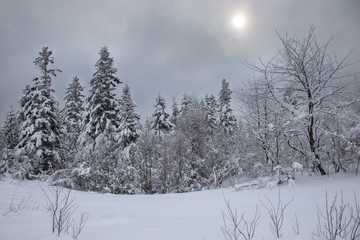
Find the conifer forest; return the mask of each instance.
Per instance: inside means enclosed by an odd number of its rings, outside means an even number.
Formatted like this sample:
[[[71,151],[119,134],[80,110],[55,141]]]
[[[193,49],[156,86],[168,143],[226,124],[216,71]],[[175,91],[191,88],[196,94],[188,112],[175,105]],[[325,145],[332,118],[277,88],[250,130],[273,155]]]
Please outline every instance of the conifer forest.
[[[109,48],[103,46],[98,53],[98,60],[90,68],[94,69],[92,79],[79,79],[76,75],[67,87],[63,107],[59,103],[53,84],[61,78],[61,65],[56,69],[56,53],[44,46],[34,58],[33,64],[38,74],[36,78],[29,80],[17,105],[10,107],[6,118],[1,124],[1,159],[0,174],[22,179],[45,179],[56,185],[78,190],[120,194],[178,193],[216,188],[236,183],[236,179],[242,176],[253,178],[268,176],[277,179],[278,185],[294,177],[294,172],[299,170],[312,174],[327,175],[339,172],[358,174],[360,161],[360,81],[349,60],[350,53],[341,58],[327,48],[332,41],[324,42],[317,39],[315,28],[311,27],[307,33],[300,37],[290,34],[278,34],[278,52],[268,62],[261,58],[256,62],[243,62],[254,74],[239,87],[231,86],[226,79],[218,79],[218,92],[208,93],[203,97],[184,93],[181,99],[167,100],[159,93],[153,101],[152,116],[139,116],[130,84],[125,84],[119,75]],[[121,94],[116,94],[116,89],[122,89]]]

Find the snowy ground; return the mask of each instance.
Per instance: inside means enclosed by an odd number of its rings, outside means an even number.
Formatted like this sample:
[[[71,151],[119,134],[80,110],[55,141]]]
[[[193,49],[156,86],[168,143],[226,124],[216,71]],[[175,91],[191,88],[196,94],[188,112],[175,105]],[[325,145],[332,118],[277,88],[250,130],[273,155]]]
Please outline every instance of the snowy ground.
[[[86,212],[90,217],[78,240],[109,240],[113,239],[132,240],[214,240],[224,239],[220,228],[223,224],[222,219],[222,211],[226,209],[224,197],[240,212],[246,210],[246,216],[251,217],[257,205],[261,212],[261,216],[254,239],[275,239],[268,228],[269,218],[265,209],[260,203],[260,199],[265,200],[265,195],[275,203],[280,190],[282,201],[287,202],[294,197],[294,201],[287,208],[283,230],[283,239],[311,239],[311,233],[316,231],[317,217],[317,203],[322,210],[324,203],[326,190],[330,199],[336,193],[342,192],[345,201],[353,201],[355,193],[360,200],[360,178],[349,175],[336,175],[328,177],[299,177],[293,186],[285,185],[280,187],[237,191],[231,188],[204,191],[191,193],[160,195],[137,195],[129,196],[91,193],[72,191],[73,195],[79,203],[79,208],[76,213],[77,218],[81,212]],[[0,182],[0,238],[4,240],[17,240],[32,239],[37,240],[62,239],[72,239],[71,235],[64,234],[59,237],[51,233],[51,224],[50,217],[44,206],[46,202],[42,189],[47,187],[46,183],[35,181],[17,181],[3,178]],[[25,208],[18,211],[5,214],[9,209],[11,202],[15,206],[23,200],[28,202]],[[295,213],[301,222],[300,229],[300,236],[296,237],[292,228]]]

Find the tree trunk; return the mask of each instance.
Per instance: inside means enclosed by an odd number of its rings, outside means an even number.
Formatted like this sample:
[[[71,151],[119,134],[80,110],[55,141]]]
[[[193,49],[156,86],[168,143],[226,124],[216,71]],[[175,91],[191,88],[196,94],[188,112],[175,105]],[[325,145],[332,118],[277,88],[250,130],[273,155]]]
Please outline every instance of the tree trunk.
[[[311,100],[311,95],[310,90],[308,94],[309,100],[308,110],[309,112],[309,116],[308,135],[309,143],[311,152],[313,153],[315,158],[314,163],[315,168],[319,171],[321,175],[326,175],[326,173],[324,169],[322,168],[320,160],[320,157],[317,152],[317,148],[316,144],[314,127],[313,104]]]
[[[320,160],[318,154],[314,153],[316,161],[315,159],[314,163],[316,168],[320,173],[322,175],[326,175],[326,173],[322,166],[321,165]]]

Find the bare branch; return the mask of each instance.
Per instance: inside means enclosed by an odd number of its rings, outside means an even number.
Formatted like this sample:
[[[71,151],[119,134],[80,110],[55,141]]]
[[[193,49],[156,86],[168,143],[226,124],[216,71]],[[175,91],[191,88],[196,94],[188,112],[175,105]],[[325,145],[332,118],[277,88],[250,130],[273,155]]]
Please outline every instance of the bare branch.
[[[300,233],[300,229],[301,221],[299,221],[297,216],[295,212],[293,222],[293,230],[295,234],[295,235],[299,235]]]
[[[318,222],[317,231],[314,235],[319,238],[323,237],[330,240],[335,240],[338,238],[345,239],[350,234],[349,227],[351,228],[352,218],[347,219],[346,215],[350,212],[349,211],[348,205],[344,203],[342,193],[340,195],[340,202],[338,202],[338,194],[335,195],[330,203],[329,201],[327,192],[326,190],[325,197],[325,209],[323,213],[317,205],[318,213],[317,211],[318,217]]]
[[[245,219],[245,210],[240,216],[238,213],[236,208],[232,209],[229,202],[224,198],[227,208],[227,212],[222,212],[224,226],[221,228],[225,239],[228,240],[237,240],[241,238],[245,240],[249,240],[253,239],[260,216],[257,205],[254,215],[252,219]]]
[[[14,213],[18,214],[28,208],[30,204],[31,196],[28,196],[28,198],[24,198],[20,200],[20,202],[15,203],[14,196],[12,199],[9,205],[8,210],[2,215],[4,216],[8,215],[10,213]]]
[[[272,232],[276,238],[280,238],[282,235],[281,230],[284,220],[284,214],[286,209],[289,204],[293,202],[294,198],[294,196],[291,200],[284,204],[281,198],[280,192],[279,190],[278,199],[276,203],[275,203],[268,198],[268,196],[264,195],[267,201],[265,204],[260,198],[260,201],[263,206],[267,211],[269,215],[271,221],[269,225],[269,227]]]
[[[61,187],[51,188],[50,186],[47,190],[43,189],[42,190],[47,201],[46,204],[46,208],[50,215],[52,222],[52,231],[53,233],[57,232],[58,237],[62,232],[69,233],[70,229],[72,229],[73,238],[78,239],[77,238],[83,229],[87,221],[88,216],[82,213],[80,220],[78,224],[75,223],[73,216],[75,212],[78,208],[78,204],[75,199],[76,198],[71,196],[71,191],[64,192]]]

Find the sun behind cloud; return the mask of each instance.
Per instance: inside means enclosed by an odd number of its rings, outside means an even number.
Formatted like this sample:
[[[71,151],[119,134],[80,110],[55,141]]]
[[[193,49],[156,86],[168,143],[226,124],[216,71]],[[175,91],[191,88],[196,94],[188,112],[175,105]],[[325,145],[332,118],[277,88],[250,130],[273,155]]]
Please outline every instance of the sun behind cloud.
[[[232,23],[233,27],[235,27],[235,28],[240,30],[245,28],[246,27],[246,23],[247,23],[245,15],[241,14],[235,14],[237,15],[233,16],[231,23]]]

